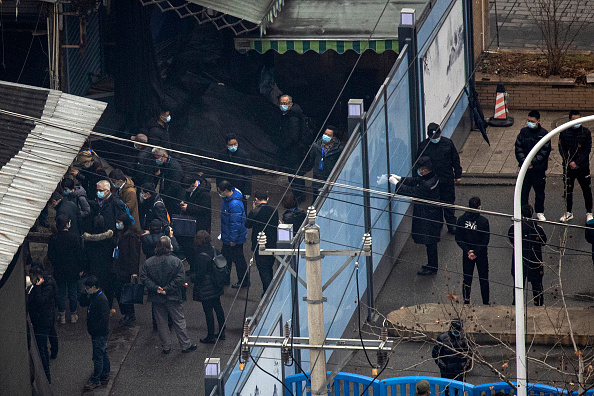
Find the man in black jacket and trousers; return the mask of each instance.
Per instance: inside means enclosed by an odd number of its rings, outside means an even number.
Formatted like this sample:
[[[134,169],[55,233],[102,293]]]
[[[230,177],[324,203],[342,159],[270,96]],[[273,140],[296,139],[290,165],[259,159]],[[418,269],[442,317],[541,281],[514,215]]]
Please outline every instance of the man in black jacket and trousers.
[[[460,381],[464,381],[466,372],[471,368],[471,352],[466,338],[463,332],[462,323],[459,319],[453,319],[451,323],[449,331],[443,333],[438,336],[436,340],[436,344],[432,351],[432,356],[439,368],[441,377]],[[446,395],[448,394],[446,387]]]
[[[313,178],[320,180],[327,180],[336,164],[344,148],[340,140],[337,135],[337,128],[328,124],[321,138],[316,141],[313,145],[309,156],[310,165],[313,164]],[[313,185],[314,199],[321,191],[324,185],[318,182],[314,182]]]
[[[521,201],[522,205],[528,204],[530,189],[534,187],[535,197],[535,208],[537,220],[546,221],[544,214],[545,189],[546,185],[546,171],[548,167],[548,162],[551,149],[550,141],[543,146],[532,160],[526,173],[522,187],[521,196]],[[540,113],[536,110],[531,110],[528,115],[526,127],[522,128],[516,139],[515,146],[515,155],[520,168],[521,167],[530,151],[548,132],[540,124]]]
[[[108,301],[99,284],[98,279],[94,276],[89,276],[84,283],[84,291],[79,300],[81,306],[87,306],[87,330],[92,339],[93,351],[92,359],[94,364],[94,368],[93,373],[83,389],[87,390],[92,390],[108,383],[110,374],[110,360],[107,351],[107,345],[109,330],[109,308]]]
[[[185,196],[184,200],[180,202],[180,207],[179,214],[186,215],[196,220],[196,232],[203,230],[210,233],[211,227],[211,197],[210,192],[211,188],[210,184],[206,179],[199,175],[188,175],[184,178]],[[195,234],[193,237],[186,237],[177,235],[177,239],[186,257],[192,254]]]
[[[304,159],[308,149],[312,142],[306,135],[304,128],[303,112],[299,104],[293,103],[292,96],[284,94],[279,99],[280,119],[279,128],[279,132],[276,143],[279,148],[279,157],[284,158],[284,162],[288,164],[286,171],[289,173],[305,176],[307,164],[299,168]],[[295,179],[289,175],[288,180],[292,181],[291,188],[294,196],[300,202],[305,201],[305,180],[301,179]]]
[[[442,207],[435,205],[416,202],[413,205],[413,211],[412,228],[411,232],[414,243],[419,244],[425,244],[427,253],[427,262],[417,274],[422,276],[429,275],[436,275],[438,268],[438,251],[437,246],[440,241],[440,234],[443,226],[442,215]],[[409,178],[405,178],[392,174],[389,179],[389,182],[396,185],[395,192],[397,194],[409,196],[434,201],[439,201],[439,193],[440,183],[434,172],[433,174],[431,161],[427,156],[422,156],[417,162],[418,168],[417,173],[418,177]]]
[[[443,202],[451,204],[455,204],[455,183],[461,181],[462,171],[459,155],[453,142],[448,138],[441,136],[441,130],[439,125],[435,123],[430,123],[427,128],[427,132],[428,138],[423,141],[418,148],[417,157],[425,156],[429,157],[433,166],[433,170],[439,181],[439,199]],[[456,219],[454,209],[443,207],[443,214],[449,234],[455,234]]]
[[[566,222],[570,220],[574,217],[572,212],[573,204],[573,191],[576,178],[581,187],[586,207],[586,223],[594,218],[592,214],[593,201],[592,196],[589,158],[592,146],[592,139],[590,130],[580,124],[573,125],[573,127],[562,131],[559,136],[559,150],[563,163],[563,174],[565,190],[566,204],[567,204],[565,213],[560,219],[561,222]],[[569,121],[574,120],[581,117],[580,111],[572,110],[569,114]]]
[[[474,211],[468,211],[458,218],[455,240],[463,252],[463,288],[462,292],[465,305],[470,303],[472,281],[475,264],[478,272],[483,305],[489,305],[488,257],[487,250],[490,238],[490,234],[489,221],[479,213]],[[479,197],[472,197],[469,201],[469,208],[481,210],[481,202]]]
[[[279,222],[279,218],[278,213],[274,207],[268,205],[269,198],[267,192],[259,191],[254,194],[253,210],[248,215],[245,224],[246,228],[252,228],[251,239],[252,245],[252,249],[263,287],[262,297],[267,290],[273,278],[274,274],[273,268],[275,260],[275,256],[271,255],[260,255],[258,247],[258,234],[263,230],[267,238],[266,247],[272,249],[276,248],[278,236],[277,235],[277,230]]]

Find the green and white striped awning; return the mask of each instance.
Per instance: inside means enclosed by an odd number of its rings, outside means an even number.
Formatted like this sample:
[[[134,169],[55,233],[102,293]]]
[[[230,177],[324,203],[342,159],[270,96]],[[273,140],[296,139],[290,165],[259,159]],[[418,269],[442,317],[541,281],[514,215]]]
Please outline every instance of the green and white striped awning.
[[[278,53],[282,54],[288,51],[294,51],[300,54],[310,51],[314,51],[321,54],[329,50],[342,54],[346,51],[351,50],[360,53],[369,49],[379,53],[389,50],[398,52],[398,40],[283,40],[267,39],[235,38],[235,47],[239,52],[244,53],[250,50],[254,50],[261,54],[271,50],[277,51]]]

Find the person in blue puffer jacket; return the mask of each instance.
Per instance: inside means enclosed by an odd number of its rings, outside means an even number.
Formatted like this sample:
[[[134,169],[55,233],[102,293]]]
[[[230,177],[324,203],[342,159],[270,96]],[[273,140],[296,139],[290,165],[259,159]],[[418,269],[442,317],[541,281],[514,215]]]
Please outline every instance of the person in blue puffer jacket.
[[[232,286],[233,288],[248,287],[250,283],[249,271],[246,275],[247,265],[243,251],[243,246],[246,241],[247,230],[245,226],[246,214],[242,199],[243,197],[241,191],[233,187],[230,182],[225,180],[219,183],[217,190],[222,199],[221,220],[221,239],[223,246],[221,252],[226,259],[230,274],[233,261],[236,266],[237,283]],[[227,284],[230,285],[230,278]]]

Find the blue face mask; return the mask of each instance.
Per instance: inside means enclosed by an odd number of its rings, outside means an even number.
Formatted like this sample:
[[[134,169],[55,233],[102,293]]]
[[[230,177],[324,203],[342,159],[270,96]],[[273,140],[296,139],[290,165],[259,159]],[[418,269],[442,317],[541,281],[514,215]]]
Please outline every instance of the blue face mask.
[[[280,105],[279,107],[282,112],[287,112],[289,110],[289,106],[287,105]]]
[[[230,152],[233,153],[237,151],[238,147],[239,146],[229,146],[227,147]]]
[[[155,161],[157,165],[163,165],[163,161],[159,159],[156,159]]]
[[[171,120],[171,115],[170,115],[166,118],[166,121],[168,124]]]
[[[142,193],[140,193],[140,197],[142,200],[146,200],[146,198],[144,194]]]
[[[537,123],[532,122],[528,121],[527,122],[527,126],[532,129],[535,129],[537,127]]]
[[[423,176],[418,168],[417,171],[418,176],[422,176],[421,177]]]
[[[122,223],[116,223],[116,229],[121,230],[125,227],[124,226]]]
[[[332,138],[327,135],[324,134],[322,137],[322,141],[325,143],[329,143],[331,142]]]
[[[97,196],[99,199],[103,199],[105,197],[105,193],[102,191],[97,191]]]
[[[454,337],[456,337],[456,338],[460,336],[460,333],[455,331],[451,331],[451,335]]]
[[[571,128],[577,129],[581,127],[583,125],[580,123],[576,124]]]
[[[66,190],[68,189],[64,190],[64,192],[63,192],[65,196],[71,195],[70,194],[70,190]]]
[[[436,138],[434,138],[430,139],[431,143],[435,143],[435,144],[439,142],[440,141],[440,137]]]

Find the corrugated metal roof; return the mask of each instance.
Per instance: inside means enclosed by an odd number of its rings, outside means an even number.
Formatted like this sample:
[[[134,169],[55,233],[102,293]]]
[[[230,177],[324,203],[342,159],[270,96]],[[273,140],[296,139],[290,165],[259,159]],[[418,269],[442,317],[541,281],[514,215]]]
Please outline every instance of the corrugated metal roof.
[[[227,14],[258,24],[262,23],[262,22],[273,7],[284,2],[284,0],[187,0],[190,2]]]
[[[106,103],[63,93],[59,91],[44,89],[0,81],[0,96],[4,97],[3,92],[11,92],[11,99],[16,103],[21,103],[24,107],[18,108],[12,107],[4,101],[0,103],[0,108],[22,114],[36,111],[40,115],[27,114],[71,128],[81,128],[88,131],[70,130],[10,116],[2,115],[0,119],[6,119],[8,123],[0,124],[0,137],[12,132],[6,129],[20,125],[26,125],[30,127],[18,152],[13,154],[14,147],[0,144],[0,156],[11,154],[11,158],[0,168],[0,279],[52,193],[78,152],[105,109]],[[31,97],[40,97],[44,95],[46,100],[29,102],[22,98]]]
[[[418,17],[429,0],[390,0],[386,7],[386,0],[293,0],[286,2],[281,13],[267,26],[266,37],[271,39],[300,40],[397,40],[401,8],[412,8],[417,10]]]

